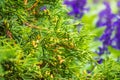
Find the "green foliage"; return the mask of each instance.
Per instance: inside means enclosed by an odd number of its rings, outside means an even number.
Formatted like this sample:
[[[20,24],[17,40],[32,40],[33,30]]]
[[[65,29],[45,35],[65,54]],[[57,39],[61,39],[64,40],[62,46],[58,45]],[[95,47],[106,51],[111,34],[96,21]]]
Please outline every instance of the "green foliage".
[[[68,16],[66,7],[63,5],[63,1],[61,0],[15,0],[1,0],[0,3],[0,80],[87,80],[98,80],[99,77],[101,79],[99,80],[104,80],[119,79],[119,63],[111,59],[113,58],[109,58],[109,61],[105,60],[103,64],[98,64],[94,59],[95,55],[92,51],[98,47],[100,43],[98,42],[93,41],[94,37],[96,36],[100,36],[100,33],[102,33],[103,29],[96,29],[94,24],[92,23],[94,20],[96,16],[90,13],[89,15],[83,17],[82,20],[77,20],[79,21],[74,22],[72,17]],[[76,27],[80,24],[82,24],[82,27],[80,29],[80,33],[77,32],[77,28]],[[40,9],[46,5],[46,9],[42,10]],[[91,73],[87,73],[87,69],[91,71]],[[114,54],[115,51],[111,49]]]
[[[66,14],[67,12],[66,8],[62,4],[62,0],[47,0],[43,1],[39,0],[33,1],[35,0],[28,0],[30,1],[24,0],[25,1],[19,0],[16,1],[12,0],[2,0],[0,3],[0,56],[0,79],[7,80],[17,80],[15,79],[22,80],[52,80],[65,79],[74,80],[81,79],[83,72],[82,68],[83,68],[82,64],[87,62],[88,60],[92,59],[91,56],[92,52],[88,50],[88,44],[92,37],[92,36],[87,33],[87,28],[85,25],[81,30],[81,34],[77,33],[77,30],[73,27],[77,27],[73,24],[70,24],[71,18]],[[42,10],[41,10],[41,9],[44,5],[48,9]]]
[[[104,61],[103,64],[99,65],[96,66],[93,72],[94,72],[94,75],[92,77],[93,80],[99,79],[100,80],[119,80],[120,78],[119,73],[120,75],[120,66],[119,68],[120,63],[113,61],[115,60],[108,59]]]

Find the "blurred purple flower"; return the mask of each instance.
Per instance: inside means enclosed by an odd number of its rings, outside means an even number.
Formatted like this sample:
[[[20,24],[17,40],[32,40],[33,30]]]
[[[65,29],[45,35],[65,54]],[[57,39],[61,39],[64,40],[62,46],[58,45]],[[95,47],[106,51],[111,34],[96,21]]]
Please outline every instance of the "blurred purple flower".
[[[104,3],[104,4],[106,8],[102,11],[99,13],[99,19],[96,25],[99,27],[103,26],[107,26],[111,27],[112,25],[111,26],[112,22],[112,18],[113,19],[115,15],[113,14],[112,13],[109,3],[105,2]]]
[[[111,46],[116,49],[120,50],[120,18],[118,17],[117,21],[114,22],[114,26],[115,34],[112,40],[112,42]],[[118,16],[119,16],[119,15],[118,14]]]
[[[42,11],[47,9],[46,6],[41,6],[43,7],[40,7],[41,12]]]
[[[118,6],[120,9],[120,0],[118,0],[117,4],[117,8]]]
[[[112,42],[111,46],[116,49],[119,50],[120,50],[120,0],[118,0],[117,4],[118,10],[118,14],[116,14],[116,21],[114,21],[113,25],[114,29],[113,27],[115,33],[114,34],[114,35],[111,41],[112,41],[111,44]]]
[[[72,9],[72,11],[67,14],[72,15],[78,18],[81,18],[87,9],[88,11],[88,8],[85,8],[86,2],[87,4],[86,0],[64,0],[64,4],[66,4],[66,5],[71,7]]]
[[[104,53],[108,51],[107,47],[103,45],[104,46],[97,48],[100,50],[96,53],[100,56]]]
[[[103,61],[103,59],[100,59],[97,61],[100,65]]]
[[[118,9],[118,13],[120,17],[120,0],[118,0],[117,5]]]
[[[100,54],[100,55],[104,53],[106,50],[107,52],[107,48],[110,44],[111,45],[112,40],[111,37],[112,33],[114,29],[112,28],[114,28],[113,25],[113,20],[115,17],[115,16],[112,12],[110,6],[108,2],[104,2],[104,4],[106,8],[102,11],[99,13],[99,19],[96,25],[98,26],[96,27],[101,27],[106,26],[106,28],[104,32],[100,38],[99,40],[102,41],[103,44],[102,47],[99,48],[99,50],[98,54]]]

